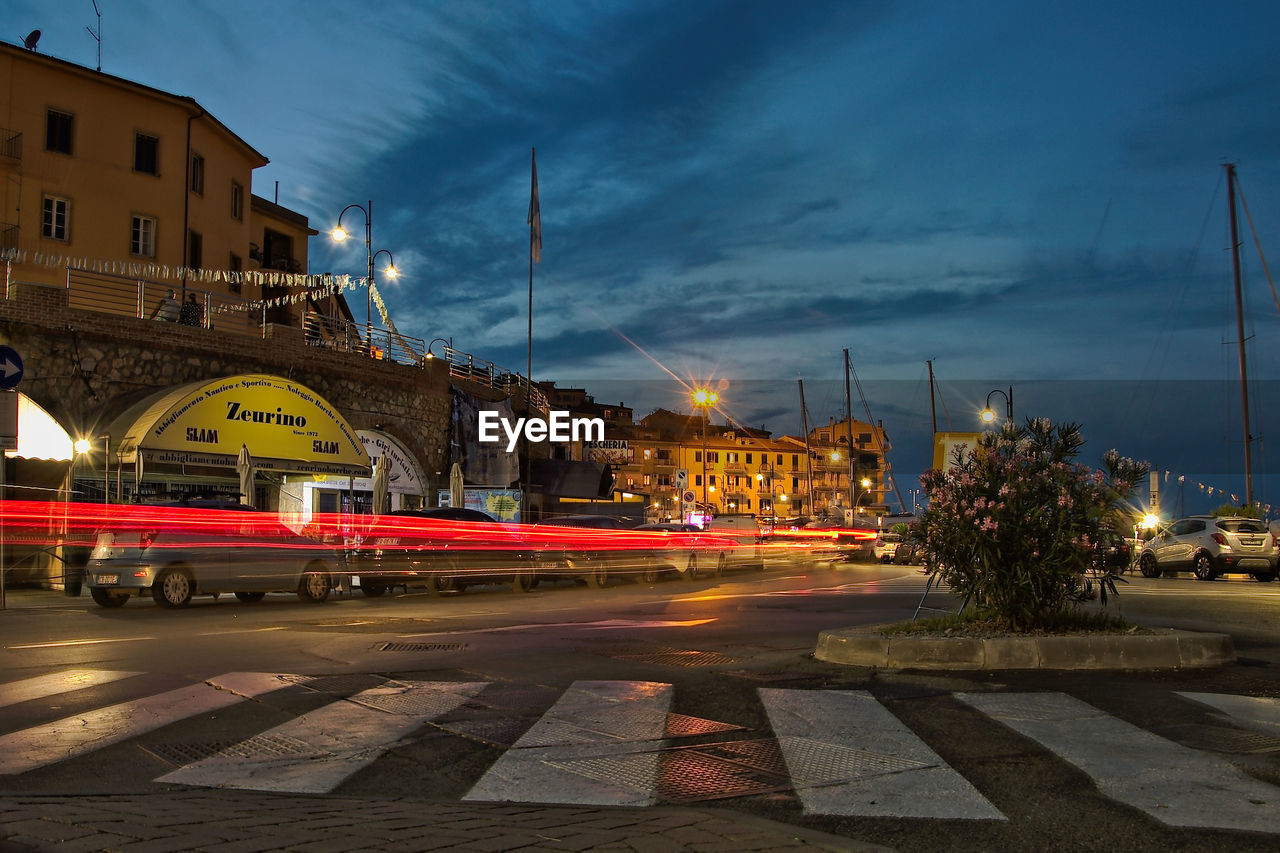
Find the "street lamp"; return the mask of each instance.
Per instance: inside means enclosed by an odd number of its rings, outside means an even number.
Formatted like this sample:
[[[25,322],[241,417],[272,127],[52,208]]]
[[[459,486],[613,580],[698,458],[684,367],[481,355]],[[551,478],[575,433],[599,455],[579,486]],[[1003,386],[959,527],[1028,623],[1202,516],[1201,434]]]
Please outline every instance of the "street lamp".
[[[109,479],[109,435],[104,434],[90,438],[80,438],[74,442],[73,447],[78,456],[88,454],[92,449],[92,442],[100,438],[104,441],[104,504],[109,503],[110,486]]]
[[[702,434],[702,479],[704,512],[709,508],[708,497],[707,454],[707,435],[709,411],[718,401],[718,395],[715,391],[700,387],[693,392],[692,397],[693,405],[697,408],[701,408],[703,417]]]
[[[443,343],[449,351],[453,349],[452,339],[438,338],[433,339],[427,346],[426,358],[430,360],[435,357],[430,348],[437,342]]]
[[[372,201],[368,200],[366,207],[356,204],[349,205],[340,212],[337,223],[330,233],[333,240],[340,243],[352,236],[342,225],[342,218],[348,210],[357,209],[361,211],[365,220],[365,239],[368,263],[366,333],[366,346],[372,355],[371,333],[372,323],[372,292],[375,281],[375,258],[385,252],[391,261],[385,271],[389,277],[394,279],[398,274],[391,253],[386,250],[373,251],[371,238],[372,228]]]
[[[854,509],[855,513],[860,513],[861,509],[859,505],[860,500],[863,495],[870,495],[870,489],[872,482],[869,478],[863,477],[860,482],[860,488],[856,493],[854,504]]]
[[[994,422],[996,418],[996,413],[991,407],[991,399],[992,395],[999,394],[1005,398],[1006,406],[1007,421],[1013,423],[1013,393],[1011,385],[1007,393],[999,389],[994,389],[987,395],[985,407],[979,414],[982,421],[989,424]]]

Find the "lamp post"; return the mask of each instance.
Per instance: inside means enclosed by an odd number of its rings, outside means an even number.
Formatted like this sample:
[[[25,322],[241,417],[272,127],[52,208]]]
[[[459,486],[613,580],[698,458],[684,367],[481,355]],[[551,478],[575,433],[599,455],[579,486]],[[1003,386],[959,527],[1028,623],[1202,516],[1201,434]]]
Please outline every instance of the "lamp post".
[[[104,441],[104,496],[103,503],[108,505],[110,492],[109,469],[109,435],[104,434],[87,438],[81,438],[74,442],[73,447],[77,455],[85,455],[92,450],[92,442],[100,438]]]
[[[994,389],[987,395],[985,408],[978,414],[983,422],[989,424],[994,422],[996,418],[996,413],[991,407],[991,399],[992,395],[998,394],[1004,397],[1006,402],[1006,409],[1007,421],[1013,423],[1013,393],[1011,385],[1007,393],[999,389]]]
[[[702,473],[703,501],[704,513],[709,508],[708,495],[707,454],[707,434],[709,414],[709,409],[718,402],[718,395],[715,391],[704,388],[699,388],[692,393],[693,406],[702,409],[703,420],[702,429]]]
[[[390,262],[386,270],[389,277],[394,278],[398,275],[391,253],[386,250],[373,251],[371,238],[372,230],[372,202],[370,199],[365,206],[354,204],[349,205],[340,212],[336,225],[331,232],[331,237],[337,242],[344,242],[351,235],[342,225],[342,219],[346,212],[355,209],[362,211],[365,221],[365,240],[367,256],[367,304],[366,327],[366,345],[371,355],[372,301],[372,292],[375,281],[375,258],[384,253],[388,255]]]
[[[855,514],[859,514],[860,510],[859,503],[863,495],[870,495],[872,482],[869,478],[863,477],[859,484],[860,488],[855,493],[854,510]]]

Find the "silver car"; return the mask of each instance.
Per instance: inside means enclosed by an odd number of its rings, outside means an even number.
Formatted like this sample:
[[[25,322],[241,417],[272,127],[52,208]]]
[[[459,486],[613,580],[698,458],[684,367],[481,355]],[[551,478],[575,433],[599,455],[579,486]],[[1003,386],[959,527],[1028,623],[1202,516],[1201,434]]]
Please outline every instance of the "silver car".
[[[1259,581],[1268,582],[1275,580],[1280,555],[1275,536],[1268,529],[1266,522],[1246,517],[1230,517],[1194,516],[1178,520],[1145,544],[1139,563],[1142,574],[1149,578],[1173,574],[1179,571],[1192,571],[1197,579],[1210,581],[1225,573],[1248,573]]]
[[[243,602],[258,602],[269,592],[294,592],[305,602],[325,601],[345,568],[339,553],[290,530],[272,513],[257,511],[250,507],[219,501],[193,501],[181,504],[119,507],[117,528],[99,532],[84,574],[94,602],[105,608],[121,608],[130,597],[150,594],[157,604],[170,608],[185,607],[194,595],[232,593]]]

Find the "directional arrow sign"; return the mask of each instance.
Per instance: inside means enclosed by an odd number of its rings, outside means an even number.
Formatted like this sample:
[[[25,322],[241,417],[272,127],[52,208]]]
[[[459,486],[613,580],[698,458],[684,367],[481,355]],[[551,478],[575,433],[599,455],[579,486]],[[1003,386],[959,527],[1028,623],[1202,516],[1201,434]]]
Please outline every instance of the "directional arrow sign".
[[[22,360],[18,353],[10,347],[0,345],[0,389],[5,390],[14,389],[21,381],[24,369]]]

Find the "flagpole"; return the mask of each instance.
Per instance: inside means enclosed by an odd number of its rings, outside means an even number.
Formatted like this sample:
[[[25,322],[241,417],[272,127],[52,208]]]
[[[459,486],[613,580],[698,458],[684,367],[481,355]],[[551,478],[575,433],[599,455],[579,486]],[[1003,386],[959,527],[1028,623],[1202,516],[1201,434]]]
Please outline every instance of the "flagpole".
[[[528,325],[527,348],[525,412],[526,418],[531,414],[532,358],[533,274],[534,263],[540,260],[541,244],[540,204],[538,194],[536,163],[536,148],[531,148],[531,194],[528,218],[530,230],[529,255]],[[530,504],[529,500],[531,463],[528,440],[525,440],[524,469],[522,480],[524,505],[527,511]],[[527,517],[521,520],[528,521]]]

